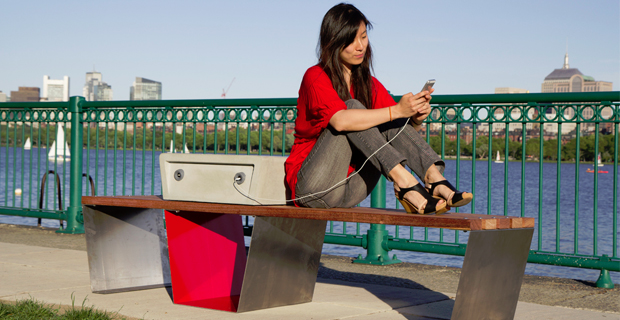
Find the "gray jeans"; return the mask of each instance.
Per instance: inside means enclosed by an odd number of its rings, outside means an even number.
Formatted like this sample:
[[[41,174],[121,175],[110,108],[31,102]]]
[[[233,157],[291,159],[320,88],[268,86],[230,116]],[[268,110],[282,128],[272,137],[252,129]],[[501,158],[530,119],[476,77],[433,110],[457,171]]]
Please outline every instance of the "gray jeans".
[[[442,174],[446,165],[424,139],[411,125],[407,125],[403,131],[389,144],[384,147],[371,158],[363,168],[359,169],[367,158],[396,135],[405,124],[406,119],[398,119],[363,131],[338,132],[329,125],[320,135],[297,175],[298,179],[295,192],[297,198],[313,195],[296,201],[301,206],[318,208],[351,207],[357,205],[370,194],[382,174],[388,177],[388,173],[399,164],[408,166],[417,176],[423,178],[429,167],[435,164]],[[332,187],[346,178],[350,164],[354,164],[358,171],[356,175],[327,192],[322,192]],[[346,100],[347,109],[367,109],[357,100]]]

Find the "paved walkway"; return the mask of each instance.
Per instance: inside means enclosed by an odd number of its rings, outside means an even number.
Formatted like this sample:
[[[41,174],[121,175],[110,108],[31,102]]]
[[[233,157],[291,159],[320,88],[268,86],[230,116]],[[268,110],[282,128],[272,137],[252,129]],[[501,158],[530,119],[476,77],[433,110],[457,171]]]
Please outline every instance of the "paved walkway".
[[[0,227],[0,299],[11,301],[32,298],[52,304],[72,305],[72,295],[79,306],[86,299],[85,305],[139,319],[348,319],[356,320],[367,319],[450,319],[455,293],[392,286],[327,279],[331,273],[323,271],[326,276],[318,279],[313,302],[309,303],[239,314],[209,310],[173,304],[169,290],[165,288],[103,295],[90,293],[87,253],[83,250],[65,249],[4,242],[2,235],[4,230]],[[515,319],[620,319],[620,300],[616,300],[615,313],[536,304],[519,301]],[[323,269],[335,270],[340,258],[324,256]],[[602,295],[591,294],[578,299],[590,299],[590,305],[596,305],[598,300],[604,300]],[[616,298],[618,289],[604,291]],[[568,298],[575,293],[565,292]],[[374,267],[377,272],[386,269]],[[367,274],[371,278],[381,275]],[[549,289],[551,295],[558,294]],[[345,271],[338,271],[342,277]],[[443,270],[447,275],[451,270]]]

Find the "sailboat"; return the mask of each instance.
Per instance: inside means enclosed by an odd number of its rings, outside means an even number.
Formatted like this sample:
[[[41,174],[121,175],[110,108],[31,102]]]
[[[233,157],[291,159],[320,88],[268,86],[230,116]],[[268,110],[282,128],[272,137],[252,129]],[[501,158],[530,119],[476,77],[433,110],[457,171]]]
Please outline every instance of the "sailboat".
[[[174,149],[174,145],[172,140],[170,140],[169,154],[170,153],[176,153],[176,149]]]
[[[31,150],[31,146],[32,147],[30,138],[27,138],[26,142],[25,142],[23,147],[25,151],[26,150]]]
[[[604,165],[601,160],[601,155],[599,152],[598,157],[598,167],[603,167]]]
[[[49,151],[48,156],[49,160],[58,162],[69,161],[70,159],[70,150],[66,141],[64,131],[62,127],[58,126],[57,132],[56,139],[52,144]]]
[[[496,160],[493,162],[498,163],[503,163],[505,162],[500,159],[500,155],[499,151],[497,151]]]
[[[190,153],[190,152],[187,147],[187,143],[186,145],[185,143],[183,153]]]

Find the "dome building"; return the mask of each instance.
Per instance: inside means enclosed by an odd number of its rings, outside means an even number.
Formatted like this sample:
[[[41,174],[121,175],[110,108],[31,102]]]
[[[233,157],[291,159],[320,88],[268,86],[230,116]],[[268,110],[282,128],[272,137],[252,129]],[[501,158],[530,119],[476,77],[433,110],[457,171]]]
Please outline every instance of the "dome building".
[[[553,70],[544,80],[542,84],[541,91],[543,93],[558,92],[587,92],[612,91],[612,83],[604,81],[597,81],[592,77],[584,75],[576,68],[570,68],[568,53],[566,53],[564,60],[564,64],[562,68]]]
[[[541,87],[541,93],[548,93],[579,92],[588,92],[611,91],[613,90],[612,82],[600,81],[596,81],[593,77],[585,75],[576,68],[570,68],[568,53],[566,53],[564,59],[564,63],[562,68],[553,70],[544,80]],[[544,127],[546,134],[553,135],[557,134],[557,124],[553,123],[545,123]],[[562,126],[562,134],[569,134],[577,127],[574,123],[567,123]],[[582,111],[585,119],[593,118],[594,114],[592,108],[587,108]],[[570,108],[565,111],[565,116],[571,119],[574,115],[574,109]],[[606,107],[601,114],[604,117],[611,116],[612,109]],[[581,130],[589,131],[593,130],[593,126],[589,123],[585,123]],[[549,114],[555,114],[555,108],[549,108],[545,111]]]

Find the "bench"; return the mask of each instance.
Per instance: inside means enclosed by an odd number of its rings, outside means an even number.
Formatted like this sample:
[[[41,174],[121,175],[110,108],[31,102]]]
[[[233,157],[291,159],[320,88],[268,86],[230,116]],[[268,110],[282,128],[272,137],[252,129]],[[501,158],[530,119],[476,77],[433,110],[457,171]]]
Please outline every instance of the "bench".
[[[82,201],[92,292],[97,293],[108,293],[144,289],[172,285],[173,303],[236,312],[243,312],[312,301],[327,221],[339,221],[453,229],[470,231],[469,238],[451,319],[513,319],[533,234],[534,218],[526,218],[458,213],[448,213],[437,215],[410,215],[401,210],[366,208],[346,208],[318,209],[287,206],[255,206],[163,200],[161,196],[83,196]],[[255,216],[249,251],[246,253],[241,215]],[[165,216],[165,227],[162,212],[163,208]]]

